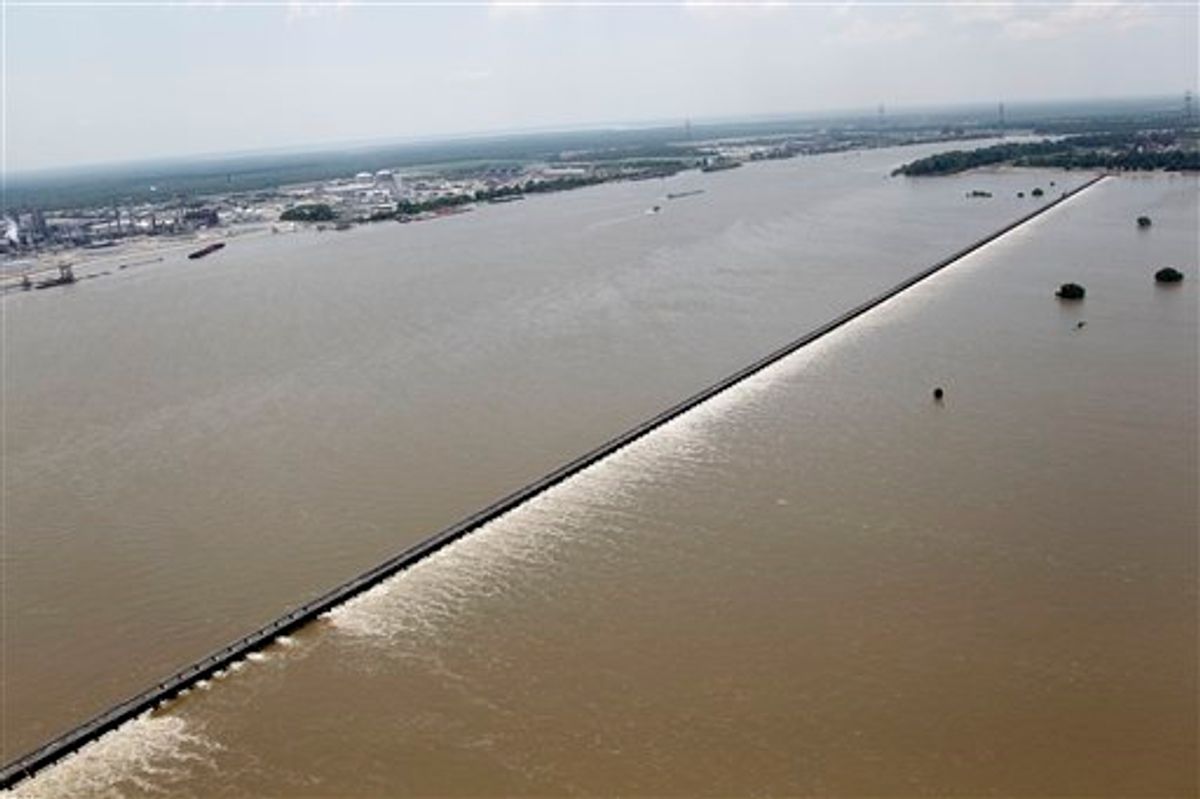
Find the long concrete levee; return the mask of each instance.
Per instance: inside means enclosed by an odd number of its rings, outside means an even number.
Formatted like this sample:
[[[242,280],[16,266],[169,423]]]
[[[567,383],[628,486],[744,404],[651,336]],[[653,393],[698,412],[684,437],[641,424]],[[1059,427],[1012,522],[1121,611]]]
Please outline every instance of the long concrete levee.
[[[318,617],[329,610],[497,518],[747,378],[893,298],[922,281],[1034,219],[1107,177],[1102,174],[962,249],[810,331],[743,368],[447,528],[419,542],[382,563],[290,611],[262,627],[178,671],[139,694],[115,706],[10,763],[0,770],[0,789],[11,787],[129,720],[156,708],[185,690]]]

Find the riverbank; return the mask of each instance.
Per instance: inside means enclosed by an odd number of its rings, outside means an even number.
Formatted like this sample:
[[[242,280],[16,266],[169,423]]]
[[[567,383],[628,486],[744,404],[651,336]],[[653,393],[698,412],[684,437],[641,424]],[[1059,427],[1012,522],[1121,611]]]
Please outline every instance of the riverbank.
[[[587,174],[566,176],[527,175],[526,182],[489,188],[471,189],[458,184],[437,180],[431,196],[424,199],[404,199],[383,209],[342,218],[328,204],[312,202],[312,193],[321,191],[321,185],[278,186],[256,205],[241,205],[237,210],[240,217],[260,217],[259,221],[224,224],[183,233],[155,235],[148,233],[104,241],[102,246],[55,247],[0,261],[0,294],[24,290],[28,284],[54,275],[62,264],[72,265],[81,280],[103,277],[121,269],[150,262],[153,257],[166,257],[186,248],[199,248],[212,241],[254,234],[341,231],[357,226],[396,221],[405,223],[435,220],[495,204],[619,182],[663,180],[692,171],[710,172],[751,163],[825,154],[832,151],[823,146],[787,147],[784,141],[712,143],[714,148],[731,145],[738,158],[723,156],[711,164],[696,156],[669,160],[602,161],[579,168]],[[835,146],[835,152],[857,153],[881,146],[879,141],[855,141],[851,147]],[[289,190],[307,199],[290,207],[280,203]],[[972,140],[972,146],[987,145],[987,138]],[[152,209],[142,208],[141,215],[152,214]],[[261,220],[278,216],[274,223]],[[318,216],[306,218],[319,210]]]

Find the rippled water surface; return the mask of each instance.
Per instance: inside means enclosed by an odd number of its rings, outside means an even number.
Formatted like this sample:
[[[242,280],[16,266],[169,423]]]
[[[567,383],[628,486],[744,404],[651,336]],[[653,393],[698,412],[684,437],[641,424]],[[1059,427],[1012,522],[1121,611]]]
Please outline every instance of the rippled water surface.
[[[191,262],[181,255],[66,289],[5,297],[5,610],[3,757],[5,761],[572,457],[915,269],[1034,206],[1015,192],[1054,177],[997,174],[936,183],[886,178],[891,167],[934,147],[802,159],[538,197],[435,222],[235,240],[219,254]],[[965,199],[973,186],[997,190],[991,201]],[[706,193],[668,202],[665,193],[692,189]]]
[[[1195,787],[1196,419],[1196,181],[1161,177],[1113,179],[401,576],[161,713],[135,722],[26,786],[28,792],[208,795],[562,793],[1183,793]],[[667,182],[709,191],[646,215],[662,184],[624,184],[494,208],[439,223],[260,241],[202,268],[144,272],[57,298],[10,304],[10,556],[9,739],[30,741],[470,510],[1024,211],[1016,190],[1083,177],[998,173],[927,182],[885,179],[896,151],[773,164]],[[1061,305],[1050,292],[1065,279],[1088,285],[1084,304]],[[1167,290],[1150,279],[1162,263],[1180,264],[1190,279]],[[1139,212],[1156,218],[1149,234],[1133,229]],[[992,202],[963,198],[975,186],[994,191]],[[68,385],[75,401],[52,401]]]

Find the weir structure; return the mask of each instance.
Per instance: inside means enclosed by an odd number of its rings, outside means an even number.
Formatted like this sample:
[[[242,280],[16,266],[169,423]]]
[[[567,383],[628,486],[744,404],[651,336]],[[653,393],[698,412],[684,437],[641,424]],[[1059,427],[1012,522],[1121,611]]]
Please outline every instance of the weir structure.
[[[499,517],[749,377],[864,314],[1108,177],[1103,173],[917,273],[671,407],[445,529],[413,545],[385,561],[167,677],[141,693],[113,707],[8,764],[0,772],[0,790],[6,789],[42,770],[127,721],[156,708],[186,690],[317,617]]]

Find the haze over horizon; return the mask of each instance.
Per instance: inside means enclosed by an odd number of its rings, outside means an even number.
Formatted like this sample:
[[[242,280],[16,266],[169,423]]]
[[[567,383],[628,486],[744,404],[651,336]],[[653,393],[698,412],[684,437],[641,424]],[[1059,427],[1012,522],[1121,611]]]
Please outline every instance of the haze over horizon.
[[[159,165],[184,165],[240,159],[298,156],[336,152],[370,151],[376,149],[457,142],[498,140],[514,137],[610,131],[657,130],[690,124],[701,132],[706,125],[750,124],[775,121],[783,123],[861,118],[872,122],[879,110],[878,105],[855,108],[827,108],[725,115],[613,120],[603,119],[557,124],[550,123],[527,127],[439,131],[410,136],[364,136],[348,139],[293,142],[282,142],[263,147],[170,153],[162,155],[79,162],[20,169],[9,168],[10,177],[22,180],[65,176],[80,170],[98,172]],[[1181,95],[1155,95],[1127,96],[1020,98],[1003,100],[1010,126],[1020,126],[1021,117],[1033,109],[1047,106],[1057,108],[1139,105],[1159,105],[1163,108],[1182,107]],[[933,116],[976,113],[996,114],[996,106],[992,103],[946,101],[942,103],[886,107],[887,119],[893,121]]]
[[[456,8],[286,5],[275,7],[53,7],[31,3],[6,8],[6,170],[13,173],[94,164],[421,139],[432,137],[725,117],[759,117],[885,106],[890,110],[956,104],[1160,96],[1195,88],[1200,42],[1196,4],[1096,4],[1076,3],[981,6],[795,6],[519,7],[500,3]]]

